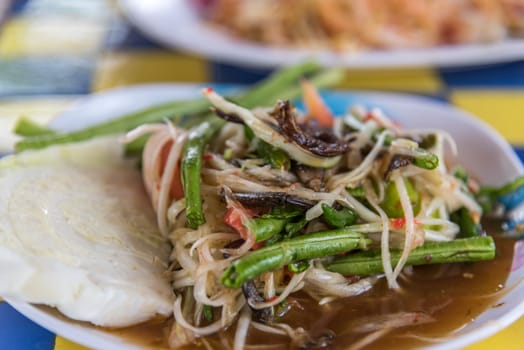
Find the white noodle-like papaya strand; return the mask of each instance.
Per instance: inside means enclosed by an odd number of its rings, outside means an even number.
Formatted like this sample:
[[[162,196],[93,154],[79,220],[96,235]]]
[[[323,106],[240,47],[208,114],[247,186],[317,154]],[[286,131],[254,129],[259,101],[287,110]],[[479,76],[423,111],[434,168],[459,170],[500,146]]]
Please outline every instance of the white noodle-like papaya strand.
[[[364,181],[364,187],[368,201],[378,214],[379,214],[382,225],[381,240],[381,259],[384,271],[385,276],[388,283],[389,288],[395,289],[400,288],[394,277],[389,244],[390,238],[389,218],[382,208],[377,204],[378,199],[376,194],[370,181]]]
[[[137,127],[133,129],[128,132],[121,138],[121,142],[124,143],[128,143],[133,141],[137,139],[142,136],[153,133],[155,133],[165,128],[165,124],[155,123],[153,124],[144,124]]]
[[[424,229],[425,241],[440,242],[448,242],[453,240],[455,238],[451,237],[447,237],[446,235],[441,234],[441,232],[433,230]]]
[[[403,250],[400,258],[393,272],[393,279],[397,278],[405,264],[410,253],[414,247],[415,233],[415,226],[413,209],[403,178],[397,170],[392,177],[392,179],[395,184],[398,194],[402,209],[403,209],[405,222],[405,237]]]
[[[304,284],[301,283],[306,274],[307,270],[297,274],[295,274],[292,278],[288,284],[278,297],[274,298],[270,301],[266,302],[254,303],[249,303],[250,306],[255,309],[262,309],[273,306],[278,304],[287,298],[291,293],[296,291],[302,288]]]
[[[355,232],[366,233],[374,233],[381,232],[383,228],[383,223],[379,218],[379,221],[375,222],[360,224],[358,224],[350,226]]]
[[[215,333],[219,331],[224,328],[223,323],[221,319],[214,322],[207,326],[203,327],[198,327],[194,326],[188,322],[184,317],[182,311],[181,302],[182,304],[182,297],[178,296],[175,300],[173,310],[174,317],[177,323],[181,325],[184,328],[193,331],[196,335],[201,336],[210,335]],[[232,320],[229,320],[230,322],[227,322],[227,326]]]
[[[184,244],[184,245],[191,244],[197,240],[202,236],[200,231],[198,230],[194,230],[188,227],[181,227],[172,231],[169,237],[172,243],[173,244],[177,244],[175,243],[180,242]]]
[[[393,330],[392,328],[384,328],[377,331],[368,334],[362,337],[357,341],[351,344],[351,346],[347,349],[350,350],[359,350],[367,346],[385,335]]]
[[[195,272],[195,274],[199,275],[204,273],[211,272],[218,276],[219,275],[230,266],[233,261],[237,258],[239,257],[236,256],[231,256],[226,259],[220,260],[215,260],[211,263],[204,263],[200,264]]]
[[[245,299],[242,294],[241,290],[230,290],[231,302],[227,304],[222,307],[221,320],[223,328],[225,328],[232,324],[238,314],[244,306],[246,304]]]
[[[370,290],[382,275],[376,275],[365,278],[353,283],[344,276],[338,273],[325,270],[321,268],[310,268],[305,277],[305,287],[307,291],[320,294],[321,296],[340,297],[349,297],[358,295]]]
[[[274,326],[283,330],[284,330],[291,339],[293,344],[295,348],[297,348],[304,344],[307,341],[311,339],[309,334],[306,330],[301,327],[296,328],[292,328],[291,326],[286,323],[275,323]]]
[[[174,322],[169,331],[167,340],[168,344],[171,349],[181,348],[187,346],[189,346],[195,342],[198,336],[193,332],[183,327],[179,323]]]
[[[186,207],[186,203],[185,198],[183,198],[172,202],[168,209],[167,210],[167,219],[170,224],[174,225],[177,223],[177,219],[179,215],[180,214],[184,211]]]
[[[431,199],[431,201],[424,207],[423,211],[421,209],[421,214],[418,215],[421,216],[422,212],[423,212],[425,217],[431,217],[436,213],[434,212],[438,212],[439,216],[437,217],[442,218],[444,218],[440,215],[442,214],[441,209],[445,208],[445,204],[443,199],[438,197],[435,197]]]
[[[332,197],[332,198],[319,201],[319,202],[312,207],[306,211],[305,217],[307,221],[310,221],[321,216],[323,214],[322,207],[323,204],[328,204],[326,205],[332,206],[333,204],[339,197],[340,192],[344,190],[344,189],[341,185],[328,193],[333,196]]]
[[[226,113],[236,114],[254,133],[257,137],[270,144],[285,151],[292,158],[300,163],[314,167],[327,168],[332,167],[340,161],[341,156],[327,157],[323,157],[317,156],[289,141],[282,135],[276,131],[269,125],[257,117],[249,110],[229,102],[215,92],[211,89],[202,89],[203,95],[217,108]]]
[[[189,250],[184,248],[182,244],[176,243],[174,249],[174,254],[176,257],[177,262],[179,263],[182,268],[190,272],[190,273],[194,273],[195,272],[198,266],[197,262],[189,255]]]
[[[463,203],[464,206],[472,213],[476,213],[480,216],[482,213],[482,207],[469,195],[458,188],[454,191],[454,193],[456,198]]]
[[[339,196],[334,196],[332,192],[317,192],[308,188],[295,184],[285,187],[269,186],[237,176],[237,175],[225,173],[219,170],[204,168],[202,172],[207,183],[220,187],[224,186],[229,188],[234,192],[282,192],[299,197],[315,201],[328,200],[344,200]]]
[[[239,248],[233,249],[224,248],[220,250],[222,253],[230,255],[233,257],[239,257],[245,255],[253,246],[256,243],[254,235],[249,235],[247,239],[244,242]]]
[[[389,220],[386,214],[379,205],[374,202],[369,202],[372,206],[379,214],[382,222],[381,243],[381,258],[385,276],[388,283],[388,287],[394,289],[400,288],[393,273],[393,268],[391,262],[391,257],[389,243],[390,230],[389,225]]]
[[[160,230],[164,236],[168,236],[168,226],[167,213],[170,202],[170,191],[174,178],[175,168],[179,166],[179,162],[182,155],[183,148],[187,136],[186,132],[179,129],[175,129],[172,124],[168,124],[170,134],[173,140],[173,144],[169,152],[162,176],[161,177],[157,208],[157,219]],[[160,159],[161,154],[157,155]]]
[[[342,118],[336,118],[334,122],[333,131],[333,132],[338,138],[342,138],[343,134],[344,122]]]
[[[384,113],[382,109],[375,107],[368,112],[368,114],[372,119],[376,120],[378,124],[396,133],[397,133],[401,130],[398,125],[399,124],[396,124]]]
[[[440,182],[436,183],[432,183],[430,178],[426,176],[423,177],[425,181],[424,185],[434,197],[442,198],[446,203],[450,211],[456,210],[462,206],[466,207],[470,212],[475,213],[482,214],[482,209],[476,201],[469,195],[462,190],[461,185],[458,180],[451,175],[444,174],[440,178]]]
[[[269,326],[265,324],[253,321],[252,320],[251,324],[253,327],[263,332],[273,334],[286,336],[289,334],[285,331],[274,327]]]
[[[448,241],[453,240],[460,231],[460,227],[456,224],[446,219],[423,218],[421,219],[417,219],[417,222],[425,227],[439,226],[437,230],[424,228],[424,232],[426,233],[426,240],[431,241],[431,240],[444,241]],[[436,234],[439,237],[435,237]]]
[[[221,266],[224,261],[216,261],[212,256],[209,245],[209,239],[197,247],[200,264],[195,273],[195,286],[193,294],[195,300],[203,304],[219,307],[227,304],[230,300],[230,296],[227,289],[213,289],[213,286],[208,283],[213,282],[210,278],[221,274],[224,270]],[[216,291],[215,295],[208,296],[208,290]],[[207,266],[211,267],[210,269],[204,268]],[[212,272],[212,276],[208,275]]]
[[[209,240],[223,240],[230,241],[234,240],[238,238],[238,234],[234,233],[211,233],[209,234],[204,236],[194,242],[189,251],[190,256],[194,256],[194,252],[200,245]]]
[[[370,210],[366,207],[350,194],[346,191],[339,192],[342,197],[340,201],[348,207],[353,209],[361,218],[368,222],[374,222],[381,221],[381,218],[377,214]]]
[[[400,131],[399,134],[401,136],[414,136],[427,135],[431,134],[440,135],[441,138],[447,142],[450,147],[453,156],[456,156],[458,153],[458,149],[455,141],[451,135],[447,132],[443,130],[439,129],[406,129]]]
[[[142,175],[145,188],[151,200],[154,209],[157,210],[159,190],[159,183],[161,179],[160,168],[161,170],[161,159],[160,155],[166,143],[170,141],[171,137],[167,129],[167,126],[161,128],[149,138],[144,148],[142,155]]]
[[[195,302],[195,304],[193,312],[193,324],[198,327],[201,326],[202,320],[202,314],[204,309],[204,305],[198,302]]]
[[[211,250],[209,244],[209,240],[205,240],[205,241],[198,245],[196,249],[198,253],[199,264],[200,263],[201,264],[213,263],[215,260],[212,255]],[[190,250],[190,255],[191,253],[191,248]]]
[[[237,326],[234,339],[234,343],[233,350],[240,350],[244,349],[247,336],[249,327],[251,322],[251,312],[250,307],[244,306],[240,314],[240,316],[237,322]]]
[[[209,168],[217,170],[237,169],[236,168],[238,167],[236,167],[224,159],[223,156],[215,153],[206,153],[205,156],[204,168]]]
[[[202,273],[198,273],[195,278],[194,292],[193,296],[195,300],[203,304],[208,305],[215,307],[220,307],[225,305],[231,301],[227,291],[223,290],[210,297],[207,292],[207,287],[209,275],[209,271]]]
[[[382,176],[375,172],[372,172],[370,175],[371,177],[374,181],[375,186],[377,187],[376,196],[376,203],[380,203],[384,200],[385,196],[385,192],[386,182],[384,182]]]
[[[390,236],[389,222],[388,218],[384,211],[375,202],[372,205],[374,209],[378,212],[381,218],[383,225],[381,236],[381,258],[384,271],[389,288],[395,289],[400,288],[393,274],[393,268],[391,262],[391,258],[389,246],[389,234]]]
[[[349,172],[336,175],[330,178],[327,184],[328,188],[332,189],[341,185],[349,185],[365,177],[372,169],[374,160],[375,160],[379,153],[381,151],[387,136],[392,135],[391,131],[384,130],[379,136],[375,144],[371,150],[366,157],[358,167],[354,169]]]
[[[180,290],[186,287],[193,286],[195,285],[195,281],[190,275],[183,277],[176,277],[172,283],[172,288],[175,290]]]
[[[246,227],[247,231],[247,237],[244,238],[245,240],[243,244],[239,248],[233,249],[224,248],[221,251],[230,255],[235,256],[243,255],[247,253],[253,246],[256,242],[256,237],[249,225],[246,226],[246,224],[251,218],[242,204],[234,199],[231,189],[227,186],[223,186],[224,195],[228,209],[232,208],[236,211],[240,218],[240,222]]]
[[[322,200],[318,202],[312,207],[306,211],[305,217],[307,221],[311,221],[323,215],[322,206],[325,204],[331,207],[335,201],[335,197],[334,199]]]
[[[352,327],[352,331],[356,333],[365,334],[371,332],[377,331],[384,328],[388,328],[395,329],[410,326],[435,322],[437,320],[428,313],[419,311],[411,312],[401,311],[395,313],[375,315],[373,316],[365,317],[361,319],[359,324]]]
[[[264,291],[263,295],[266,300],[272,299],[276,294],[275,281],[274,276],[274,272],[267,272],[263,274],[264,287]]]

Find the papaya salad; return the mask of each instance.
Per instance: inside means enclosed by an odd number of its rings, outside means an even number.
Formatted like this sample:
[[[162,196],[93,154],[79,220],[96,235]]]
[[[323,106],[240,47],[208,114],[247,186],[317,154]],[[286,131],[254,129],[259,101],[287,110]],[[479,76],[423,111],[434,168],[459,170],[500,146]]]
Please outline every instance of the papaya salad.
[[[399,289],[398,279],[406,267],[414,265],[487,260],[494,258],[495,250],[493,239],[482,232],[479,225],[482,209],[473,196],[478,184],[462,175],[463,169],[447,167],[445,160],[445,143],[456,153],[454,140],[443,130],[405,129],[390,119],[379,109],[355,106],[344,116],[335,119],[312,84],[302,81],[306,112],[299,111],[289,100],[279,100],[274,107],[245,108],[226,99],[211,88],[202,91],[216,117],[190,130],[179,128],[170,123],[142,125],[128,134],[128,138],[135,138],[145,133],[152,133],[143,151],[142,162],[143,179],[156,213],[160,230],[170,239],[173,246],[170,274],[173,288],[177,296],[174,305],[175,322],[170,333],[170,345],[176,347],[194,343],[201,337],[220,332],[235,324],[234,349],[243,349],[250,327],[273,334],[287,335],[295,346],[307,348],[309,343],[329,345],[332,336],[314,340],[306,330],[279,321],[287,310],[281,306],[292,294],[303,291],[321,304],[358,295],[372,289],[378,280],[385,279],[389,288]],[[431,316],[406,314],[391,326],[405,326],[407,322],[431,322]]]
[[[512,244],[488,236],[481,226],[481,216],[498,208],[497,198],[511,192],[524,183],[523,177],[501,188],[482,188],[463,168],[448,161],[457,151],[453,138],[445,130],[404,128],[375,106],[351,105],[346,112],[336,118],[317,89],[337,83],[343,75],[339,69],[323,70],[313,62],[284,68],[250,89],[221,95],[212,88],[204,88],[200,99],[169,102],[79,130],[62,132],[39,128],[26,121],[19,123],[17,131],[27,136],[17,144],[18,152],[81,141],[107,134],[122,134],[128,156],[140,158],[141,177],[154,211],[164,249],[154,255],[166,268],[166,288],[174,293],[164,296],[163,304],[173,316],[162,323],[163,344],[172,348],[263,349],[363,348],[377,343],[378,349],[392,343],[379,343],[397,330],[434,325],[449,325],[443,337],[490,306],[490,300],[502,286],[512,263]],[[452,315],[467,315],[457,322],[445,317]],[[496,264],[475,262],[495,259]],[[303,108],[295,103],[302,98]]]

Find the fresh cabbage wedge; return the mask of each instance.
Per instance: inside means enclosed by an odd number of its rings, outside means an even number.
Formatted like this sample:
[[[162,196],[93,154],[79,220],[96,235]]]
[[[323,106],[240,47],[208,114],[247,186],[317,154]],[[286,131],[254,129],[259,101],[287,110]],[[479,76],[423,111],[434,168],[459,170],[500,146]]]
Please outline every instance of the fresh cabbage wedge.
[[[166,276],[170,248],[168,242],[160,235],[153,210],[143,188],[140,175],[135,165],[122,158],[122,147],[115,138],[104,138],[93,141],[51,147],[40,151],[32,151],[6,157],[0,160],[0,295],[15,300],[54,306],[68,317],[102,326],[117,327],[139,323],[157,315],[171,315],[173,302],[173,294]]]

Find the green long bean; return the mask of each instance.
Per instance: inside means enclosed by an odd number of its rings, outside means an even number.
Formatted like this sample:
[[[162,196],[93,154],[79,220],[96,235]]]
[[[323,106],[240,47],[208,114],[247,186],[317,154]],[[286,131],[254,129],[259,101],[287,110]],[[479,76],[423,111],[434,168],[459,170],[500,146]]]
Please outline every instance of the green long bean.
[[[495,244],[491,236],[489,236],[453,240],[449,242],[429,242],[420,247],[416,248],[410,253],[405,266],[414,265],[419,265],[443,263],[468,262],[491,260],[495,257]],[[362,276],[383,273],[383,268],[380,249],[375,249],[347,255],[343,257],[337,258],[331,262],[324,265],[327,270],[340,273],[344,275],[360,275]],[[391,250],[391,262],[394,267],[397,264],[400,258],[402,252],[399,250]]]
[[[298,97],[302,94],[302,89],[299,83],[300,79],[307,77],[310,82],[318,88],[323,88],[335,85],[340,82],[344,75],[344,71],[339,68],[334,68],[323,70],[315,63],[308,62],[303,64],[289,67],[277,71],[240,97],[231,99],[246,108],[253,108],[259,106],[272,105],[278,100],[282,100],[287,99],[292,100]]]
[[[249,225],[252,232],[254,233],[256,242],[260,242],[265,241],[278,234],[283,231],[288,220],[287,219],[269,218],[263,218],[256,218],[249,221]]]
[[[265,161],[265,163],[269,164],[275,169],[283,170],[287,170],[290,168],[291,162],[289,157],[287,153],[281,149],[277,148],[262,140],[258,139],[256,143],[256,151],[257,155]],[[247,140],[250,142],[255,138],[253,131],[248,127],[244,125],[244,132]]]
[[[263,158],[265,162],[269,164],[275,169],[284,170],[289,170],[291,163],[290,158],[286,152],[263,141],[259,139],[257,147],[257,153],[259,157]]]
[[[503,185],[499,187],[487,186],[481,187],[479,191],[475,195],[476,200],[481,206],[484,212],[488,213],[493,211],[498,202],[500,197],[504,196],[516,191],[519,187],[524,186],[524,175],[521,175],[514,180]]]
[[[329,87],[334,85],[341,81],[344,77],[344,70],[340,68],[334,68],[330,69],[322,70],[315,74],[308,77],[309,82],[319,89]],[[276,95],[275,100],[278,99],[284,100],[287,99],[292,100],[296,98],[302,94],[302,87],[298,84],[296,84],[291,86],[280,94]]]
[[[521,175],[514,180],[507,183],[502,186],[498,187],[485,186],[480,189],[479,195],[483,194],[488,193],[497,197],[503,196],[515,191],[520,187],[524,185],[524,175]]]
[[[215,133],[219,131],[221,127],[225,124],[224,120],[216,118],[209,121],[204,122],[189,132],[187,140],[184,147],[184,153],[181,165],[182,181],[183,189],[186,201],[186,214],[188,227],[195,229],[200,225],[204,224],[205,220],[202,208],[200,177],[202,162],[202,156],[204,147]]]
[[[337,210],[324,203],[321,206],[323,216],[327,223],[333,227],[340,228],[354,224],[358,218],[357,214],[352,210],[348,208],[344,208]]]
[[[192,115],[207,112],[209,104],[204,98],[189,100],[168,102],[125,115],[119,118],[100,123],[77,131],[36,136],[23,139],[16,144],[17,151],[44,148],[50,145],[81,141],[108,134],[119,133],[127,131],[142,124],[158,122],[167,119],[176,121],[186,115]],[[264,81],[256,85],[252,89],[231,98],[240,101],[247,107],[254,107],[262,101],[269,101],[266,103],[272,103],[279,98],[279,93],[283,96],[291,94],[295,96],[296,87],[292,87],[300,77],[318,72],[321,68],[317,63],[308,62],[283,69]],[[312,77],[321,87],[325,84],[332,84],[333,79],[338,79],[334,71],[326,71]]]
[[[397,188],[394,182],[389,182],[386,187],[383,201],[380,204],[381,207],[386,213],[390,218],[399,218],[404,216],[404,213],[400,199]],[[421,204],[420,198],[420,194],[416,191],[415,187],[410,179],[405,179],[404,181],[407,193],[415,214],[415,215],[419,212]]]
[[[272,99],[266,103],[274,103],[277,99],[290,98],[296,97],[298,94],[293,92],[290,97],[285,97],[286,91],[283,91],[282,87],[287,87],[291,90],[293,86],[298,86],[297,80],[306,77],[307,75],[319,72],[320,67],[317,63],[310,61],[301,64],[290,66],[277,71],[269,77],[257,85],[243,96],[237,100],[233,99],[245,107],[250,108],[260,105],[260,100],[264,101],[268,99]]]
[[[460,229],[458,237],[462,238],[466,238],[480,236],[482,232],[480,225],[475,222],[472,216],[467,208],[463,207],[452,213],[450,215],[451,222],[452,221],[458,225]]]
[[[432,170],[438,167],[439,162],[439,158],[434,154],[425,150],[426,149],[420,148],[418,149],[417,150],[417,154],[413,159],[413,164],[418,167],[425,169]]]
[[[184,149],[182,164],[182,180],[186,202],[186,214],[189,227],[196,228],[200,225],[205,223],[205,218],[203,213],[200,186],[200,177],[203,151],[205,146],[211,138],[222,126],[226,122],[222,120],[203,122],[190,133]],[[313,63],[305,63],[301,65],[289,67],[275,73],[238,99],[238,103],[248,108],[275,103],[278,98],[295,98],[300,95],[298,80],[307,73],[318,71],[319,67]],[[323,71],[311,77],[311,82],[321,87],[330,84],[336,83],[342,77],[340,69]]]
[[[339,230],[325,231],[304,235],[256,250],[251,252],[237,260],[225,271],[221,278],[221,283],[225,286],[231,288],[238,288],[245,282],[254,278],[265,272],[274,270],[295,262],[344,253],[355,249],[364,248],[372,242],[361,234],[348,229],[337,229]]]
[[[37,149],[44,148],[51,145],[82,141],[104,135],[124,132],[129,130],[142,124],[158,122],[167,118],[176,120],[184,115],[189,114],[201,113],[208,108],[208,103],[201,98],[196,100],[178,101],[161,104],[141,111],[131,113],[124,116],[82,129],[70,132],[44,135],[40,135],[23,139],[16,144],[16,150],[21,151],[29,149]]]
[[[56,131],[50,129],[43,125],[37,123],[25,117],[20,117],[12,131],[17,135],[27,137],[43,135],[47,135],[56,133]]]

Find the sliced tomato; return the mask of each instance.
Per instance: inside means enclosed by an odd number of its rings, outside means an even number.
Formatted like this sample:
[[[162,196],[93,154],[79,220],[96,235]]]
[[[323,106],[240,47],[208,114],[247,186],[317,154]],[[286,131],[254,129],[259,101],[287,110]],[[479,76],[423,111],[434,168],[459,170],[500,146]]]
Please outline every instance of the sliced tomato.
[[[232,207],[228,209],[224,218],[224,222],[229,226],[236,230],[240,235],[242,239],[246,240],[248,238],[249,232],[247,227],[243,225],[240,210],[233,207]]]
[[[308,81],[304,79],[302,82],[303,98],[305,106],[307,110],[308,114],[306,121],[313,119],[317,121],[318,125],[324,127],[332,127],[334,124],[334,118],[333,114],[329,109],[323,100],[315,86]]]
[[[229,226],[236,230],[239,234],[242,239],[248,240],[250,234],[249,230],[242,221],[241,209],[232,207],[228,209],[224,218],[224,222]],[[244,215],[251,219],[254,215],[253,212],[247,209],[242,209],[245,211]],[[252,248],[253,250],[257,250],[265,245],[261,242],[253,244]]]
[[[183,187],[181,179],[180,164],[176,164],[173,175],[173,180],[171,184],[170,191],[170,196],[176,200],[180,199],[184,197]],[[168,141],[163,145],[160,155],[160,175],[163,175],[171,147],[173,146],[173,141]]]

